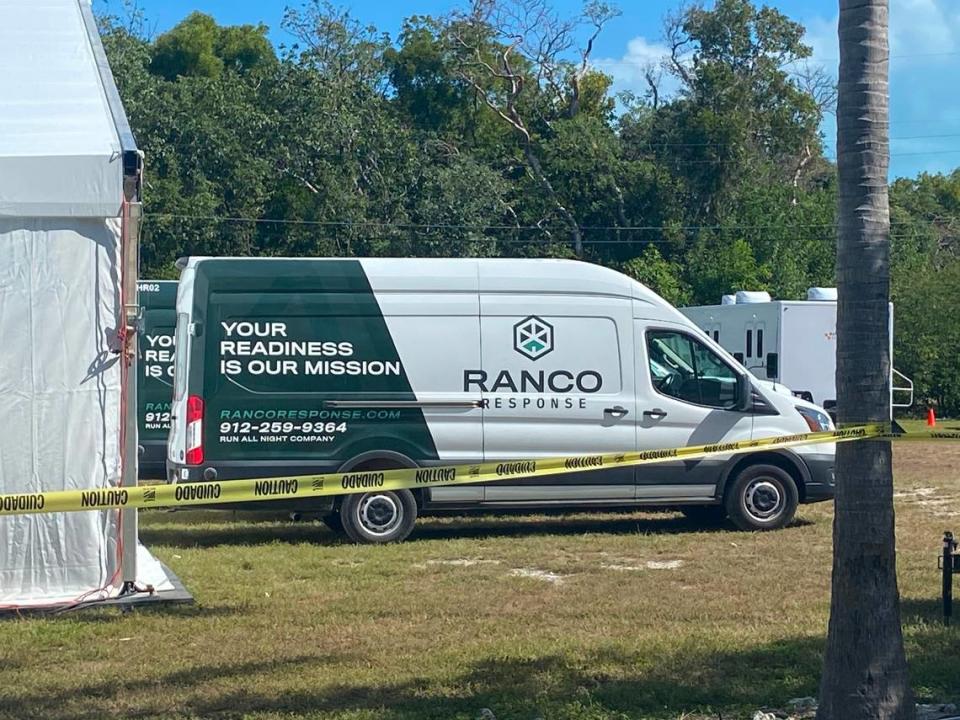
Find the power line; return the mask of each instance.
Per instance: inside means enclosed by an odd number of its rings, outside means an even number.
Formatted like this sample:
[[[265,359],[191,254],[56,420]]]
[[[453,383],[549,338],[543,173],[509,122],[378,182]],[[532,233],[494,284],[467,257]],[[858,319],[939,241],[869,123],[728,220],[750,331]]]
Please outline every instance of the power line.
[[[144,213],[145,218],[156,218],[224,222],[337,227],[374,227],[404,229],[431,229],[535,231],[543,232],[552,229],[536,225],[442,223],[422,223],[379,221],[357,221],[303,220],[297,219],[207,215],[189,215],[170,213]],[[588,225],[578,226],[581,231],[663,231],[722,230],[762,230],[810,228],[834,228],[834,223],[807,223],[809,224],[775,225],[638,225],[628,226],[606,225]],[[553,230],[562,230],[562,227],[554,227]]]
[[[491,243],[501,246],[527,246],[535,244],[542,246],[550,245],[575,247],[576,241],[566,236],[561,238],[550,238],[545,240],[535,241],[511,239],[486,238],[475,240],[464,238],[447,238],[442,240],[443,244],[453,247],[463,246],[469,243]],[[669,242],[664,240],[608,239],[595,239],[583,238],[579,243],[585,246],[602,245],[618,245],[622,246],[635,245],[663,245]],[[378,241],[388,243],[407,242],[406,238],[371,237],[342,242],[345,246],[358,242],[369,242]],[[799,240],[821,242],[836,241],[834,236],[829,237],[799,238]],[[913,238],[913,235],[902,235],[890,234],[889,238],[897,240]]]
[[[904,141],[924,139],[951,138],[960,137],[960,133],[949,133],[947,134],[941,134],[921,135],[897,137],[889,137],[890,141]]]
[[[738,162],[738,158],[697,158],[693,159],[679,158],[671,158],[667,157],[658,159],[665,165],[674,164],[678,165],[707,164],[725,164]],[[890,158],[932,155],[953,154],[960,153],[960,148],[949,148],[947,149],[937,149],[921,151],[901,152],[894,152],[888,154]],[[826,160],[836,161],[838,157],[834,154],[825,154],[820,157]]]
[[[339,221],[207,215],[191,215],[171,213],[144,213],[145,218],[185,220],[192,221],[303,226],[413,230],[452,230],[545,232],[562,233],[570,231],[562,226],[545,227],[536,225],[478,224],[456,223],[422,223],[379,221]],[[758,231],[780,231],[815,230],[835,232],[836,223],[793,223],[757,225],[738,224],[688,225],[589,225],[577,226],[581,232],[639,232]],[[891,221],[891,227],[911,226],[916,222],[939,223],[960,223],[960,218],[949,216],[919,217],[906,221]],[[477,239],[461,238],[465,242],[492,240],[496,238],[481,238]],[[891,237],[909,237],[913,235],[891,233]],[[642,242],[672,243],[669,239]],[[620,240],[611,240],[608,242],[623,242]]]
[[[739,145],[741,143],[733,142],[650,142],[648,143],[640,143],[636,147],[649,148],[692,147],[726,147]],[[918,135],[894,137],[887,138],[892,142],[899,141],[908,141],[926,139],[960,138],[960,133],[944,133],[940,134]]]
[[[941,57],[956,56],[960,55],[960,51],[943,51],[945,52],[923,53],[913,53],[893,55],[889,55],[889,60],[911,59]],[[830,57],[816,57],[812,56],[808,58],[802,58],[797,62],[809,61],[823,64],[830,63],[839,63],[839,57],[832,58]]]

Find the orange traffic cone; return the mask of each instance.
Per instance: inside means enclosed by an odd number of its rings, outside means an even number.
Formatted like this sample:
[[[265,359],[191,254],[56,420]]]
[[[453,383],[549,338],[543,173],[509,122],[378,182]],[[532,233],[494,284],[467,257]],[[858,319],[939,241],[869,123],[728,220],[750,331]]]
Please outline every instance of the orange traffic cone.
[[[932,427],[936,426],[936,418],[935,413],[933,408],[929,408],[927,415],[927,426]]]

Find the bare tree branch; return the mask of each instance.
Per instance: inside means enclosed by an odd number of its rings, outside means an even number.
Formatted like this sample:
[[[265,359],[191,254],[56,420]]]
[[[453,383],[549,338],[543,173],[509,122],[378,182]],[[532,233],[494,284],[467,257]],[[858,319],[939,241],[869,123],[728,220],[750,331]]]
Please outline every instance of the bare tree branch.
[[[837,85],[833,78],[828,74],[822,66],[805,63],[792,71],[792,75],[799,88],[811,96],[822,114],[836,114],[837,94]]]
[[[688,88],[694,84],[685,62],[685,53],[692,42],[684,30],[684,18],[689,10],[689,5],[683,5],[674,12],[667,15],[664,20],[664,37],[670,49],[669,57],[665,59],[665,63],[670,72],[679,78]]]
[[[660,99],[660,93],[659,88],[662,78],[662,71],[660,67],[653,63],[647,63],[642,72],[646,83],[648,87],[647,94],[650,99],[651,105],[654,110],[659,109]]]
[[[582,236],[578,222],[556,192],[541,161],[530,124],[523,114],[538,113],[540,120],[549,125],[551,121],[548,116],[554,109],[573,117],[580,111],[582,100],[582,81],[590,71],[590,59],[596,40],[606,23],[620,13],[602,0],[590,0],[579,17],[571,19],[560,18],[546,0],[474,0],[468,13],[454,13],[448,21],[448,32],[454,51],[460,58],[458,76],[474,90],[476,97],[519,135],[526,169],[550,200],[556,212],[568,227],[577,255],[582,254]],[[576,34],[584,23],[591,27],[585,43],[577,49]],[[538,92],[550,99],[545,105],[541,94],[539,102],[523,103],[522,98],[529,96],[536,100]],[[571,53],[576,57],[576,64],[570,60]]]

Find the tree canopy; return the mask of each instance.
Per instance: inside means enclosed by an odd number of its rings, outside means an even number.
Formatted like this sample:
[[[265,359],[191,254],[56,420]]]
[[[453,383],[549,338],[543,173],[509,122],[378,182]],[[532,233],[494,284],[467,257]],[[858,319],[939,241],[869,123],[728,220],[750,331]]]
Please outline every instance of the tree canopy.
[[[578,257],[617,268],[654,288],[673,303],[716,303],[723,292],[760,288],[779,298],[800,298],[808,286],[834,284],[836,167],[824,154],[820,120],[834,108],[832,86],[803,65],[812,51],[803,42],[803,27],[777,10],[744,0],[716,0],[712,7],[686,6],[665,18],[666,59],[646,71],[646,93],[614,96],[611,79],[595,65],[594,41],[617,16],[615,7],[592,0],[578,14],[562,15],[545,0],[477,0],[442,17],[410,16],[396,37],[357,22],[348,12],[317,0],[286,11],[283,27],[293,39],[288,47],[274,48],[264,26],[220,26],[209,16],[196,12],[153,39],[115,18],[101,18],[104,43],[135,135],[147,158],[142,275],[175,278],[174,260],[183,255],[329,255]],[[960,347],[960,324],[943,327],[945,313],[930,313],[960,290],[956,235],[960,175],[898,180],[891,186],[896,365],[917,380],[919,394],[949,412],[960,412],[960,375],[951,359]]]

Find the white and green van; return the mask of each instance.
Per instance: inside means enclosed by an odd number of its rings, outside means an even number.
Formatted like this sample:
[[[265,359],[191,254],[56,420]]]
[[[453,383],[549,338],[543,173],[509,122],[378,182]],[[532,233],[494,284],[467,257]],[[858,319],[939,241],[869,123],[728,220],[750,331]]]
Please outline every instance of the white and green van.
[[[791,521],[798,503],[832,498],[834,445],[828,444],[547,477],[512,478],[494,483],[393,492],[379,491],[375,470],[677,447],[831,429],[825,411],[755,378],[688,319],[648,288],[610,269],[568,260],[446,259],[293,259],[191,258],[183,263],[177,299],[176,366],[168,462],[171,483],[348,471],[370,492],[314,501],[295,509],[319,512],[358,542],[386,542],[406,538],[418,514],[435,509],[674,506],[703,519],[729,516],[740,528],[775,529]]]
[[[174,336],[176,320],[176,281],[142,280],[137,284],[141,313],[138,337],[138,386],[137,390],[139,458],[138,474],[141,479],[163,479],[166,475],[167,440],[170,429],[170,409],[173,387],[174,353]]]

